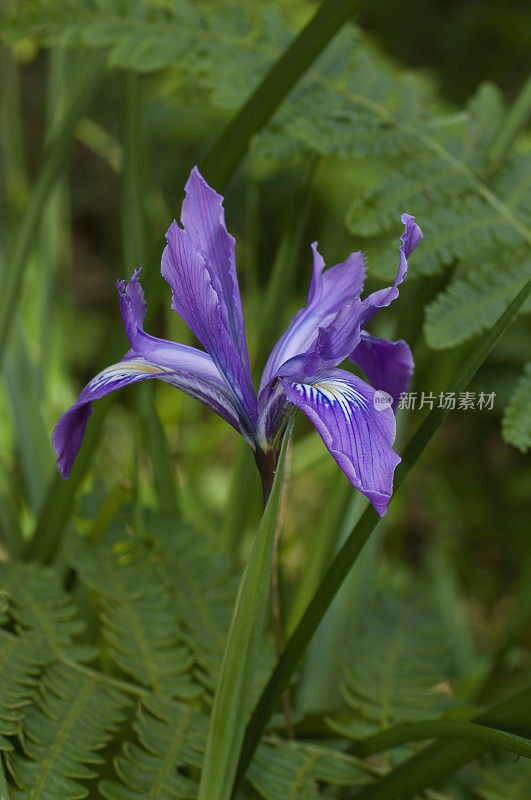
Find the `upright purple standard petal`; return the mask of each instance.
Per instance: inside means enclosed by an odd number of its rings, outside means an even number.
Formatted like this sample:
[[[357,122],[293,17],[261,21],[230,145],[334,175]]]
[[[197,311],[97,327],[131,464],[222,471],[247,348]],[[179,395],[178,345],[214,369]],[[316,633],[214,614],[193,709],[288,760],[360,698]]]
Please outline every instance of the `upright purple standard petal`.
[[[391,448],[396,430],[394,414],[390,407],[379,410],[375,409],[374,398],[375,390],[359,378],[343,370],[334,370],[329,377],[311,381],[302,380],[280,379],[289,401],[301,409],[315,426],[330,453],[354,486],[367,496],[380,516],[385,515],[392,493],[394,470],[401,459]]]
[[[235,240],[227,231],[223,206],[223,197],[208,185],[195,166],[185,187],[186,196],[182,206],[181,219],[182,225],[197,249],[203,256],[214,288],[222,306],[228,329],[237,349],[249,382],[251,381],[241,301],[235,262]]]
[[[408,260],[411,254],[423,237],[421,229],[414,221],[414,217],[408,214],[402,214],[401,220],[405,227],[404,233],[401,237],[402,243],[399,249],[400,253],[400,261],[396,278],[392,286],[375,291],[362,301],[363,305],[360,321],[361,329],[365,327],[380,309],[387,306],[398,297],[399,293],[398,287],[405,279],[408,269]]]
[[[170,227],[166,235],[168,243],[163,253],[161,270],[173,292],[172,308],[177,312],[199,339],[211,357],[228,387],[233,393],[239,408],[239,415],[246,423],[249,434],[254,430],[256,423],[256,397],[252,386],[242,363],[237,348],[228,330],[222,303],[213,285],[212,278],[203,256],[192,241],[189,235],[174,222]]]
[[[196,398],[216,412],[243,434],[236,411],[227,398],[219,389],[187,371],[179,372],[147,361],[129,352],[121,361],[106,368],[92,379],[83,390],[74,405],[60,416],[52,436],[52,441],[57,457],[59,471],[64,478],[68,477],[82,442],[89,416],[93,413],[91,405],[94,400],[100,399],[112,392],[132,384],[152,378],[158,378]]]
[[[361,301],[355,299],[343,307],[327,326],[321,327],[318,337],[311,349],[306,355],[304,373],[308,375],[320,369],[329,369],[338,365],[357,348],[361,340],[361,332],[379,310],[392,302],[399,294],[398,286],[402,283],[407,274],[409,256],[423,237],[419,227],[412,216],[405,214],[400,217],[405,226],[405,231],[401,238],[399,269],[394,284],[390,287],[377,290]]]
[[[328,326],[341,309],[359,297],[365,278],[365,267],[363,254],[359,252],[352,253],[347,260],[324,271],[324,261],[317,249],[317,242],[312,244],[313,256],[313,269],[307,305],[294,316],[285,332],[280,338],[272,350],[265,367],[260,386],[260,392],[271,379],[280,374],[291,374],[300,370],[301,364],[305,359],[299,357],[307,353],[318,336],[320,328]],[[286,363],[290,363],[290,368],[284,369]]]
[[[354,351],[349,356],[350,360],[362,368],[373,388],[385,391],[394,399],[392,407],[395,412],[402,392],[406,392],[414,369],[414,363],[411,351],[407,343],[403,340],[392,341],[388,339],[373,337],[362,331],[360,342]]]

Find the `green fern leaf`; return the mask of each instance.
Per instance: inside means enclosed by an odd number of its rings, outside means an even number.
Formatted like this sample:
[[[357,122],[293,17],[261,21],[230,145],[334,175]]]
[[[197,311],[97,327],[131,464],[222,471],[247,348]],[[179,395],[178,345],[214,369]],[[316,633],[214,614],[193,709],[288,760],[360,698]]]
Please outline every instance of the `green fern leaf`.
[[[32,697],[43,667],[50,659],[50,652],[39,644],[27,639],[21,639],[4,631],[0,630],[0,749],[11,750],[13,745],[6,737],[13,736],[19,733],[21,721],[24,715],[25,707]]]
[[[112,660],[136,681],[158,693],[172,697],[193,698],[202,692],[201,686],[193,680],[190,674],[194,658],[182,632],[168,594],[164,592],[157,569],[142,542],[123,536],[113,545],[91,543],[78,537],[70,537],[67,548],[67,557],[83,581],[95,591],[101,611],[102,634]]]
[[[28,709],[24,718],[21,740],[24,756],[18,753],[9,754],[8,766],[17,788],[11,791],[12,800],[58,800],[76,800],[87,795],[88,791],[83,782],[98,775],[93,766],[104,762],[98,753],[111,738],[123,716],[123,711],[129,702],[127,697],[114,690],[101,686],[94,675],[82,675],[79,671],[57,664],[47,669],[40,685],[40,697]]]
[[[505,257],[496,262],[488,263],[466,272],[455,280],[426,308],[424,332],[429,346],[435,349],[440,349],[454,346],[489,328],[493,324],[531,276],[531,259],[518,252],[509,258]],[[529,302],[523,310],[529,310]]]
[[[364,617],[352,638],[344,665],[344,682],[342,693],[351,711],[329,721],[330,726],[342,735],[359,738],[395,724],[439,717],[448,704],[448,696],[438,688],[446,685],[450,669],[451,651],[449,642],[436,615],[412,603],[384,596]]]
[[[481,768],[481,781],[473,794],[479,800],[529,800],[531,783],[531,762],[527,759],[519,759],[516,763],[513,758],[501,758],[487,765]]]
[[[14,622],[18,632],[30,634],[47,645],[57,657],[66,655],[77,661],[87,661],[94,657],[95,651],[92,646],[76,643],[76,638],[85,630],[85,624],[79,617],[71,596],[62,588],[57,570],[36,564],[10,562],[0,564],[0,586],[9,600],[9,613]]]
[[[265,800],[283,800],[288,797],[297,800],[317,800],[321,795],[318,789],[318,780],[334,786],[354,786],[367,783],[370,769],[356,758],[327,747],[280,741],[260,745],[249,769],[247,777],[260,796]]]
[[[196,796],[199,783],[183,773],[185,769],[201,767],[208,723],[208,718],[189,707],[175,701],[168,701],[149,696],[143,702],[132,726],[139,740],[135,743],[125,743],[121,753],[115,761],[115,769],[120,781],[101,781],[99,788],[102,796],[108,800],[135,800],[142,797],[151,800],[179,800]]]
[[[115,769],[120,781],[102,781],[99,787],[101,795],[108,800],[139,800],[144,797],[150,800],[181,800],[196,796],[208,726],[208,718],[182,703],[149,696],[143,702],[132,726],[138,738],[137,743],[126,743],[115,762]],[[328,748],[311,745],[290,743],[278,740],[260,745],[247,776],[259,796],[265,800],[313,800],[318,797],[316,781],[324,781],[335,786],[354,785],[365,782],[372,770],[356,758]]]
[[[502,422],[502,430],[504,439],[525,453],[531,446],[531,361],[524,366],[524,372],[518,381],[504,414]]]
[[[175,519],[160,516],[147,523],[148,534],[151,538],[152,556],[161,584],[172,598],[172,603],[189,637],[189,641],[201,670],[201,679],[212,691],[218,675],[239,581],[226,557],[212,552],[211,546],[200,533],[182,525],[176,528]],[[257,693],[267,679],[274,664],[275,654],[270,637],[266,637],[263,653],[256,681]]]

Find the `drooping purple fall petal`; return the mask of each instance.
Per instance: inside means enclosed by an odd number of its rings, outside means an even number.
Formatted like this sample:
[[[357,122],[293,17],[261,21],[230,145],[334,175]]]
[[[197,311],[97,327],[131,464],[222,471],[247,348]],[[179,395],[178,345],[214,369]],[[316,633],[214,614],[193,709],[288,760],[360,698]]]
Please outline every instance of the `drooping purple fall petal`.
[[[374,405],[374,389],[359,378],[343,370],[334,370],[330,376],[316,381],[299,382],[281,378],[288,400],[303,411],[316,428],[330,453],[353,485],[371,501],[380,516],[385,515],[392,493],[394,470],[401,459],[391,448],[396,432],[395,418],[390,406],[378,411]]]
[[[57,458],[59,471],[64,478],[68,477],[82,442],[88,419],[92,413],[92,402],[102,398],[112,392],[147,379],[157,378],[183,391],[207,405],[242,433],[237,413],[225,395],[215,387],[184,370],[180,372],[152,363],[129,352],[121,361],[106,368],[92,379],[82,391],[75,403],[59,419],[52,435],[52,441]]]
[[[388,339],[374,337],[362,331],[359,346],[349,355],[350,360],[362,368],[373,388],[383,390],[392,396],[393,400],[392,409],[396,411],[401,393],[407,390],[414,368],[414,363],[412,354],[408,344],[403,340],[392,341]]]

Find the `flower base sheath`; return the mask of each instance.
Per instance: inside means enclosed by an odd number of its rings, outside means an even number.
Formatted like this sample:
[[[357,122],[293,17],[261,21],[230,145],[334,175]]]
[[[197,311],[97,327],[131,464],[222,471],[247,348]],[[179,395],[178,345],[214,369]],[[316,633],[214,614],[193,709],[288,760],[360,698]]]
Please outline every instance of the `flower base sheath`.
[[[365,328],[380,309],[390,304],[399,294],[398,287],[406,276],[409,256],[423,236],[410,214],[401,215],[404,226],[398,271],[394,284],[360,299],[366,273],[362,252],[353,253],[343,262],[326,270],[316,243],[312,244],[313,268],[306,307],[300,309],[274,347],[266,363],[257,395],[253,389],[235,261],[235,240],[226,230],[222,197],[213,190],[194,167],[187,183],[180,227],[175,220],[167,231],[161,270],[173,293],[172,306],[193,332],[205,350],[150,336],[143,329],[146,307],[137,269],[129,282],[117,282],[121,311],[130,349],[119,363],[109,366],[90,381],[71,408],[61,416],[52,435],[60,472],[67,479],[82,442],[92,402],[122,387],[151,378],[162,380],[201,401],[238,430],[251,446],[265,486],[270,485],[285,424],[294,407],[302,410],[317,430],[331,454],[353,485],[369,498],[380,516],[385,514],[392,492],[394,470],[401,458],[391,449],[395,436],[394,412],[400,393],[407,389],[414,363],[407,342],[372,337]],[[337,367],[346,359],[360,366],[371,383]],[[376,402],[383,392],[390,396],[387,403]]]

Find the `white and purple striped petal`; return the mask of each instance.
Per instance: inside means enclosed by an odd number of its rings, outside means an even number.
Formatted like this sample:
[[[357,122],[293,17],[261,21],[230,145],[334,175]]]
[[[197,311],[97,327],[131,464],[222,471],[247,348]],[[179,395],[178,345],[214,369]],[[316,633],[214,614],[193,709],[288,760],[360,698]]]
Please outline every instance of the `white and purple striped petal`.
[[[180,371],[149,362],[130,351],[121,361],[106,368],[92,379],[82,391],[74,405],[61,415],[53,432],[52,441],[57,458],[59,471],[64,478],[68,477],[82,442],[89,416],[93,413],[91,405],[94,400],[100,399],[112,392],[150,378],[157,378],[181,390],[199,400],[217,413],[243,434],[236,411],[226,396],[215,386],[208,383],[185,369]]]
[[[415,367],[412,354],[408,344],[403,340],[392,341],[388,339],[373,337],[363,330],[360,342],[354,351],[350,354],[349,359],[362,368],[373,388],[385,391],[393,398],[392,408],[395,412],[402,392],[406,392]]]
[[[385,514],[392,494],[394,470],[401,459],[392,449],[396,431],[394,414],[390,407],[375,408],[374,398],[375,390],[359,378],[343,370],[333,370],[329,377],[313,381],[280,378],[289,401],[303,411],[316,428],[330,453],[353,485],[369,499],[381,517]]]

